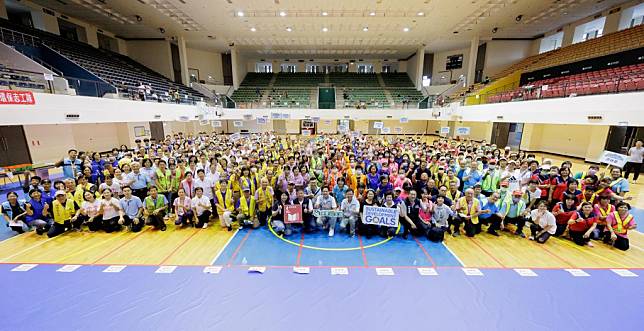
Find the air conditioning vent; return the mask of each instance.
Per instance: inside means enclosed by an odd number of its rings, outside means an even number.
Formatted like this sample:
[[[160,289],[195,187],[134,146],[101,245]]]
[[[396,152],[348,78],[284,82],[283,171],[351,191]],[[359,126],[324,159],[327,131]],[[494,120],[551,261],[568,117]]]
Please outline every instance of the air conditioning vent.
[[[66,114],[65,117],[66,120],[75,121],[80,119],[80,114]]]

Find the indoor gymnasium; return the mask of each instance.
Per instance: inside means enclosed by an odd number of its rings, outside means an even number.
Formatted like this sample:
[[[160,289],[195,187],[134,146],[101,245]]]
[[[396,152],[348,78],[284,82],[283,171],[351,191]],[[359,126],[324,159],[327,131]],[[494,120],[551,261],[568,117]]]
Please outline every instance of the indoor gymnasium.
[[[619,0],[325,0],[0,0],[0,330],[642,330],[644,299],[644,185],[640,177],[644,155],[644,2]]]

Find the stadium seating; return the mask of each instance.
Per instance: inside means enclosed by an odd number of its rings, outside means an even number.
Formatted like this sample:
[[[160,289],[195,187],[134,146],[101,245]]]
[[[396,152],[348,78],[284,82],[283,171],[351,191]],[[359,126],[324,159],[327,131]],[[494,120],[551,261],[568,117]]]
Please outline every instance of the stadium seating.
[[[182,99],[197,100],[206,97],[192,88],[174,82],[160,74],[125,56],[106,50],[98,49],[84,43],[72,41],[50,33],[15,24],[0,18],[0,26],[4,28],[34,37],[35,42],[31,43],[30,46],[41,47],[48,47],[65,57],[84,69],[90,72],[117,88],[122,92],[134,91],[142,83],[151,86],[153,91],[160,96],[171,90],[178,90]],[[13,38],[11,34],[2,34],[4,42],[12,45],[24,43],[23,39]]]
[[[39,75],[41,79],[36,79],[35,74],[28,73],[6,67],[2,64],[0,64],[0,89],[8,89],[16,87],[16,88],[40,91],[47,89],[44,80],[43,82],[42,74]]]
[[[404,87],[413,88],[414,84],[406,73],[382,73],[381,76],[386,87]]]
[[[335,86],[344,87],[380,87],[376,74],[350,73],[328,73],[329,82]]]
[[[570,45],[554,50],[526,58],[510,66],[497,74],[493,78],[503,77],[516,71],[528,72],[583,60],[620,52],[641,47],[644,45],[644,25],[638,25],[638,26],[609,34],[583,42]]]
[[[526,100],[546,98],[565,97],[573,95],[583,95],[607,93],[627,92],[631,91],[644,90],[644,64],[639,64],[602,70],[574,75],[555,78],[545,79],[527,84],[517,89],[496,94],[487,97],[487,103],[507,102],[515,100]]]
[[[278,73],[276,79],[273,86],[280,87],[316,87],[320,84],[325,82],[325,75],[321,74],[305,73]]]

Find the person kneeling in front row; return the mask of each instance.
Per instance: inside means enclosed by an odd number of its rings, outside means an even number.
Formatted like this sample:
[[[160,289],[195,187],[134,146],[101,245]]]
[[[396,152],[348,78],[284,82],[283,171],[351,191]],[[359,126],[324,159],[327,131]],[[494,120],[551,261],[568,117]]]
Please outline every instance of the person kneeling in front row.
[[[147,224],[152,226],[162,231],[166,231],[166,225],[164,219],[168,203],[165,196],[158,194],[156,187],[153,186],[148,189],[149,195],[145,199],[143,204],[144,206],[144,214],[147,218]]]
[[[74,226],[80,227],[75,216],[75,212],[74,201],[68,197],[66,191],[60,190],[55,193],[55,199],[52,203],[54,222],[49,230],[47,234],[49,238],[55,237],[69,230]]]
[[[632,214],[628,213],[631,207],[628,203],[621,202],[616,205],[616,211],[608,215],[606,219],[607,227],[606,231],[604,233],[604,242],[613,246],[618,249],[625,251],[629,249],[629,240],[627,236],[628,231],[636,229],[636,224]]]
[[[194,226],[198,228],[206,229],[208,225],[209,219],[212,214],[212,206],[207,196],[203,195],[203,187],[196,187],[195,192],[196,196],[192,198],[192,203],[193,213],[197,219],[197,224]]]
[[[137,197],[132,194],[132,190],[129,186],[121,187],[124,197],[120,199],[119,203],[123,214],[119,219],[119,224],[130,226],[132,232],[140,232],[144,225],[144,221],[142,217],[143,211],[143,205],[141,200]]]
[[[557,229],[557,226],[555,217],[552,213],[547,210],[548,208],[546,201],[540,201],[538,204],[537,209],[531,211],[530,218],[533,224],[530,225],[530,229],[531,233],[529,239],[534,240],[539,243],[543,244],[548,240],[550,236],[554,235]]]
[[[272,210],[271,224],[277,234],[281,236],[286,235],[290,235],[291,231],[290,224],[285,224],[285,213],[286,205],[290,204],[289,199],[289,194],[283,191],[280,195],[280,199],[274,203],[271,210]]]
[[[340,226],[341,231],[348,229],[349,234],[352,238],[355,234],[356,224],[360,214],[360,205],[357,199],[354,198],[354,192],[350,189],[346,191],[345,196],[341,203],[341,210],[343,213],[343,217],[341,221]]]
[[[427,236],[428,239],[434,242],[442,242],[444,239],[444,234],[449,228],[449,220],[453,213],[450,207],[444,204],[444,196],[437,196],[436,201],[432,208],[431,222],[432,226],[429,230]]]

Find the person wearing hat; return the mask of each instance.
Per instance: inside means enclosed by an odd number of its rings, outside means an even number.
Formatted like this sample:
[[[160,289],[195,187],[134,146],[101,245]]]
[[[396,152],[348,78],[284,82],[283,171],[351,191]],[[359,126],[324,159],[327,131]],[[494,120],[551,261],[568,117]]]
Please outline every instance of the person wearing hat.
[[[523,192],[518,190],[512,192],[511,198],[510,200],[502,201],[500,211],[501,217],[503,224],[502,228],[507,231],[506,224],[516,224],[516,229],[515,234],[525,239],[525,235],[523,232],[523,228],[527,222],[526,218],[531,210],[527,210],[525,202],[522,198]]]
[[[62,190],[58,190],[55,195],[55,199],[52,203],[53,222],[47,234],[49,238],[55,237],[75,227],[80,227],[80,224],[76,224],[78,219],[75,216],[75,208],[73,199],[69,198],[67,193]]]
[[[239,223],[240,227],[246,227],[251,226],[254,228],[258,228],[260,225],[256,213],[256,202],[254,196],[251,195],[251,188],[245,185],[242,189],[243,195],[238,201],[236,208],[237,214],[236,219]]]

